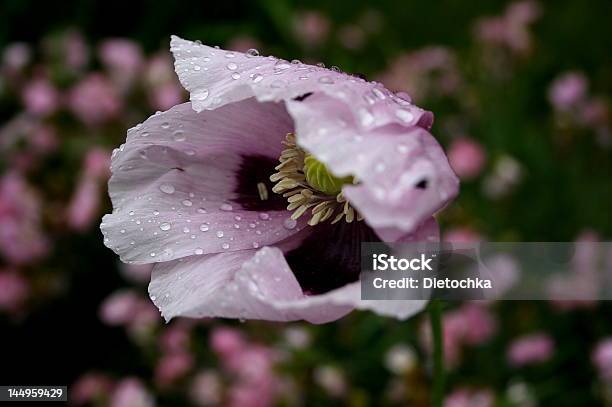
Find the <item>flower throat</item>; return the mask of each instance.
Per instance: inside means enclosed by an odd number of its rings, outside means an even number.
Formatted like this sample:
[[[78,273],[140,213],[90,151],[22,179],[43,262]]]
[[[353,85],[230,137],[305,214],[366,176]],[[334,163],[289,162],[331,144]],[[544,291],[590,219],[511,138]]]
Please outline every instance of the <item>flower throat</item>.
[[[296,220],[309,211],[311,217],[307,224],[314,226],[322,222],[329,221],[333,224],[342,220],[350,223],[355,220],[359,221],[363,219],[348,202],[342,193],[342,185],[357,183],[352,176],[338,178],[331,174],[325,165],[296,145],[296,139],[294,133],[288,133],[283,143],[286,147],[282,152],[279,158],[280,164],[274,168],[278,171],[269,178],[275,184],[272,191],[287,198],[288,203],[287,209],[292,212],[291,218]]]

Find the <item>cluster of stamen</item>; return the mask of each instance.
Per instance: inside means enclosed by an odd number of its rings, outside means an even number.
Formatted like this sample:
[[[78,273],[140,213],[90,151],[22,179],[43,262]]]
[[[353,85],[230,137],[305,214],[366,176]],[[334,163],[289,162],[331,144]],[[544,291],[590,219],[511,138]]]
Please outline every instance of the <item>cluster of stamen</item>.
[[[275,167],[277,172],[269,178],[275,184],[271,191],[283,195],[288,201],[287,209],[292,212],[291,218],[296,220],[308,212],[310,213],[309,225],[313,226],[329,220],[333,223],[337,223],[343,219],[349,223],[355,220],[359,221],[363,219],[355,210],[346,199],[339,188],[337,192],[324,191],[309,182],[305,168],[305,163],[308,159],[315,160],[296,144],[296,139],[294,133],[288,133],[283,143],[286,147],[279,158],[280,164]],[[324,169],[320,171],[326,171],[324,165],[318,164]],[[334,177],[326,172],[327,178]],[[335,182],[342,180],[333,178]],[[351,182],[355,183],[352,177]]]

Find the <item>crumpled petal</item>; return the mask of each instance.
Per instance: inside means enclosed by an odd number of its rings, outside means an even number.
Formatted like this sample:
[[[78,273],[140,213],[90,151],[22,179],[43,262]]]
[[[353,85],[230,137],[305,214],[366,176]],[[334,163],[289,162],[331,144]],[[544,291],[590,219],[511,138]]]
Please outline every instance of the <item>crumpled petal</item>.
[[[284,257],[281,249],[274,247],[265,247],[257,251],[248,250],[197,256],[156,264],[153,270],[149,293],[167,321],[177,316],[195,317],[217,317],[282,321],[306,320],[312,323],[325,323],[341,318],[353,309],[370,310],[382,315],[405,319],[421,311],[427,302],[423,300],[400,301],[362,300],[360,282],[356,282],[320,295],[305,296],[300,286]],[[406,235],[401,241],[423,241],[437,233],[437,225],[432,218],[411,235]]]
[[[175,69],[182,83],[190,93],[193,108],[197,111],[211,109],[254,96],[260,101],[283,101],[294,120],[298,144],[326,165],[338,177],[353,175],[361,182],[358,186],[344,186],[345,195],[373,228],[395,227],[404,232],[410,232],[458,194],[459,181],[450,166],[440,146],[426,129],[431,127],[433,116],[381,86],[341,72],[299,63],[291,63],[271,57],[256,57],[236,52],[212,48],[172,36],[171,49],[175,57]]]
[[[172,36],[171,41],[171,50],[175,59],[175,70],[182,84],[189,92],[193,107],[197,111],[215,108],[254,96],[260,101],[286,101],[311,92],[320,92],[337,99],[352,107],[356,116],[361,117],[360,126],[365,130],[393,123],[405,125],[419,125],[429,129],[433,120],[432,114],[412,104],[407,100],[387,90],[379,83],[371,82],[336,70],[332,70],[295,61],[290,62],[272,57],[256,56],[214,48]]]
[[[344,185],[343,190],[344,195],[374,229],[394,227],[405,233],[410,232],[454,198],[458,192],[459,181],[452,170],[442,149],[428,131],[416,126],[409,127],[390,125],[366,133],[359,133],[357,124],[351,121],[350,106],[325,96],[314,95],[301,102],[287,101],[288,110],[295,120],[299,144],[325,164],[338,177],[353,175],[360,181],[358,185]]]
[[[291,120],[282,104],[262,103],[250,99],[209,112],[196,113],[188,102],[153,116],[140,125],[129,130],[126,143],[114,152],[112,162],[112,176],[109,183],[109,191],[114,207],[113,213],[105,216],[101,228],[105,238],[105,244],[116,252],[124,262],[143,263],[166,261],[188,256],[252,248],[272,244],[296,233],[304,227],[305,219],[291,229],[283,226],[290,213],[283,211],[271,211],[264,214],[245,210],[231,201],[235,196],[236,172],[241,162],[241,155],[263,155],[276,159],[282,147],[281,141],[292,128]]]

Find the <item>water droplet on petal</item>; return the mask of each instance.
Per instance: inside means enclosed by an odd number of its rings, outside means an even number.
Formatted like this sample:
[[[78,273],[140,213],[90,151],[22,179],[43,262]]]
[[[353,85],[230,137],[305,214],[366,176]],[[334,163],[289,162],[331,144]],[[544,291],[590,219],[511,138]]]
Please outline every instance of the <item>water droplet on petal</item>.
[[[218,231],[217,230],[216,235],[218,238],[222,238],[224,236],[224,232],[222,231]]]
[[[191,207],[193,204],[191,200],[185,199],[187,200],[183,200],[182,203],[184,206]]]
[[[173,194],[175,191],[175,187],[169,184],[161,184],[159,188],[161,191],[167,194]]]
[[[167,231],[171,229],[171,224],[166,222],[164,223],[163,223],[158,227],[163,231]]]
[[[287,218],[284,222],[283,224],[285,228],[291,230],[295,228],[297,224],[297,221],[291,218]]]
[[[178,142],[183,141],[185,140],[185,136],[183,131],[181,130],[176,130],[173,134],[173,139]]]
[[[252,245],[253,248],[259,248],[259,243],[255,242],[253,242]]]
[[[257,83],[264,79],[262,75],[257,73],[253,75],[252,80],[255,83]]]
[[[191,230],[187,227],[184,227],[183,230],[184,233],[189,233],[190,231]]]
[[[333,79],[329,76],[323,76],[319,78],[319,82],[325,84],[332,84],[334,83]]]
[[[200,226],[200,230],[203,232],[207,232],[209,229],[209,227],[207,225],[203,224]]]
[[[170,126],[168,122],[165,122],[161,124],[161,127],[164,129],[168,129]]]
[[[206,209],[202,208],[200,208],[196,211],[201,214],[205,214],[207,213]]]
[[[227,203],[225,203],[220,206],[220,208],[221,210],[226,211],[232,211],[233,209],[232,205]]]
[[[203,249],[200,248],[196,248],[194,251],[195,254],[198,255],[202,255],[203,253]]]
[[[236,80],[240,79],[241,75],[240,74],[235,72],[236,73],[234,73],[231,75],[232,79]]]
[[[237,65],[237,64],[232,62],[232,63],[227,64],[227,66],[226,66],[228,70],[236,70],[238,66]]]
[[[258,56],[260,55],[258,50],[253,48],[246,50],[246,52],[247,56],[254,57]]]
[[[269,220],[270,218],[270,216],[266,213],[259,213],[259,218],[263,220]]]
[[[206,89],[204,89],[200,91],[193,95],[193,97],[195,100],[202,101],[207,99],[209,95],[209,91]]]
[[[222,248],[227,250],[228,248],[229,250],[230,245],[227,243],[223,243],[222,246]]]

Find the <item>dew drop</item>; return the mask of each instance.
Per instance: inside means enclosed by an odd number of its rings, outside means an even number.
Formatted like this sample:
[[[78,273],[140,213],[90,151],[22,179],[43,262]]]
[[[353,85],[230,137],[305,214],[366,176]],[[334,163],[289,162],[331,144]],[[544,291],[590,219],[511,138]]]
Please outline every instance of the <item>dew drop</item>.
[[[161,191],[167,194],[173,194],[175,191],[175,187],[169,184],[161,184],[159,188]]]
[[[226,211],[232,211],[233,209],[232,205],[227,203],[225,203],[220,206],[220,208],[221,210]]]
[[[195,100],[202,101],[207,99],[209,95],[209,91],[206,89],[204,89],[202,90],[193,96]]]
[[[131,216],[134,216],[135,212],[133,210],[129,212],[130,217]]]
[[[171,224],[166,222],[164,222],[158,227],[163,231],[167,231],[171,229]]]
[[[270,218],[270,216],[266,213],[260,213],[259,216],[260,219],[265,220],[269,220]]]
[[[186,138],[183,131],[181,130],[177,130],[173,133],[173,137],[174,141],[181,142],[179,141],[184,141]]]
[[[191,207],[193,204],[191,200],[186,199],[182,201],[182,204],[187,207]]]
[[[259,248],[259,246],[260,246],[258,242],[253,242],[252,245],[253,248]]]
[[[170,126],[168,122],[165,122],[161,124],[161,127],[164,129],[168,129]]]
[[[190,231],[191,230],[187,227],[184,227],[183,230],[184,233],[189,233]]]
[[[193,69],[195,70],[193,71],[200,71],[201,69],[202,68],[198,65],[195,65]]]
[[[206,209],[202,208],[200,208],[196,211],[201,214],[205,214],[207,213]]]
[[[262,75],[257,73],[258,74],[253,75],[252,80],[255,83],[257,83],[261,81],[262,79],[263,81],[263,77]]]
[[[201,230],[199,231],[206,232],[210,229],[209,228],[207,225],[203,224],[202,224],[199,229]]]
[[[297,221],[293,219],[289,218],[287,218],[284,222],[283,224],[285,228],[291,230],[295,228],[297,224]]]
[[[224,236],[224,232],[222,231],[218,231],[217,230],[216,235],[218,238],[222,238]]]
[[[252,49],[248,49],[246,53],[248,57],[249,56],[252,57],[256,57],[260,55],[259,51],[257,49],[251,48]]]
[[[222,248],[227,250],[228,248],[229,250],[230,245],[227,243],[223,243],[222,246]]]
[[[232,63],[227,64],[227,66],[226,66],[228,70],[236,70],[238,66],[237,65],[237,64],[232,62]]]
[[[198,255],[202,255],[203,253],[203,249],[200,248],[196,248],[194,251],[195,254]]]

